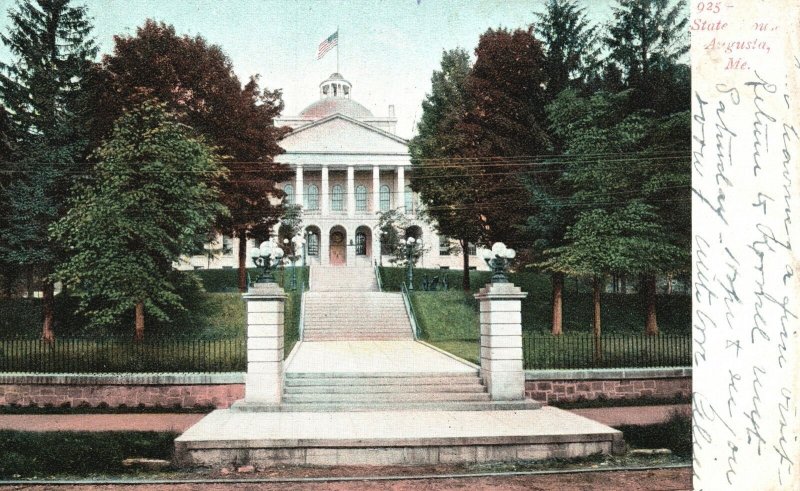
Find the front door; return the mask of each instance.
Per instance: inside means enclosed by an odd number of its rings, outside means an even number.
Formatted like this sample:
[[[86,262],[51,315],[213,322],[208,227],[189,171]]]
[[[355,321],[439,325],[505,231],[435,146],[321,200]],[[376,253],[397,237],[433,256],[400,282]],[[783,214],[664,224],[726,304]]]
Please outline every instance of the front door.
[[[333,231],[330,235],[330,264],[333,266],[341,266],[346,264],[346,248],[344,232],[339,231]]]

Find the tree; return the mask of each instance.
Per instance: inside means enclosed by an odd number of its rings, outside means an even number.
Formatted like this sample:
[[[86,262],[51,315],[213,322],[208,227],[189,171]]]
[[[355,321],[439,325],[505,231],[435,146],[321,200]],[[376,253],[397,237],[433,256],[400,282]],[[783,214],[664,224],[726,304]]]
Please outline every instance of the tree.
[[[575,0],[548,0],[543,11],[535,14],[537,21],[534,25],[534,31],[541,41],[544,48],[545,57],[544,64],[547,77],[546,87],[547,99],[551,100],[564,89],[570,88],[581,91],[597,76],[600,54],[597,29],[589,20],[583,8],[579,7]]]
[[[517,249],[524,249],[527,245],[519,229],[525,222],[528,215],[529,195],[519,176],[531,170],[532,156],[548,153],[550,144],[546,130],[545,101],[545,87],[547,79],[541,43],[533,36],[532,29],[522,30],[490,29],[482,35],[475,50],[476,60],[465,82],[465,93],[468,109],[456,129],[462,134],[463,156],[472,159],[469,171],[479,190],[479,216],[485,239],[490,242],[501,241]]]
[[[689,47],[687,36],[688,10],[685,0],[617,0],[617,5],[613,9],[613,17],[604,40],[609,52],[609,59],[620,66],[627,88],[634,89],[633,100],[635,107],[653,109],[660,115],[690,109],[690,93],[688,66],[681,65],[681,60],[688,53]]]
[[[133,36],[115,36],[114,53],[103,58],[103,72],[95,75],[96,98],[103,106],[98,109],[95,124],[97,134],[106,134],[110,125],[126,108],[146,97],[152,97],[166,104],[168,110],[218,147],[228,171],[228,178],[221,183],[221,200],[231,212],[217,223],[219,231],[239,237],[239,289],[246,290],[247,238],[263,238],[284,212],[280,203],[283,193],[275,184],[290,177],[290,168],[274,161],[274,157],[282,152],[278,141],[289,129],[275,127],[274,120],[283,109],[281,91],[261,89],[256,75],[243,87],[234,73],[231,62],[218,46],[209,44],[201,37],[178,36],[172,26],[148,20]]]
[[[13,164],[9,167],[13,179],[6,186],[2,200],[8,204],[10,217],[4,228],[4,239],[0,244],[0,254],[6,262],[22,265],[30,271],[36,267],[43,280],[43,317],[42,340],[54,341],[54,287],[51,274],[63,255],[60,245],[49,238],[48,227],[64,215],[71,184],[70,175],[77,169],[87,151],[85,82],[91,62],[98,50],[90,36],[91,26],[85,8],[70,5],[70,0],[33,0],[19,3],[9,14],[11,25],[9,32],[1,36],[3,43],[15,58],[13,63],[0,63],[0,98],[7,111]]]
[[[648,273],[657,269],[657,265],[670,261],[682,251],[669,243],[665,231],[658,223],[657,217],[649,205],[635,201],[610,210],[598,209],[581,212],[576,223],[569,228],[565,236],[568,244],[549,250],[550,257],[545,263],[546,268],[577,276],[591,277],[593,281],[593,333],[596,339],[596,358],[601,354],[599,340],[601,333],[600,300],[604,275],[621,272]]]
[[[646,333],[657,334],[655,314],[655,275],[689,270],[690,210],[689,206],[690,174],[685,146],[689,133],[689,113],[680,113],[660,118],[651,111],[631,111],[631,91],[615,94],[599,93],[587,99],[567,89],[547,108],[555,133],[566,142],[565,153],[570,156],[563,179],[574,191],[570,200],[576,214],[575,222],[565,236],[567,243],[548,252],[552,256],[542,265],[556,271],[587,275],[621,274],[628,273],[644,275],[647,295]],[[629,248],[627,252],[615,252],[616,243]],[[648,220],[647,226],[636,224],[635,220]],[[627,238],[623,243],[608,234]],[[579,267],[580,260],[586,263]]]
[[[176,290],[173,265],[194,246],[195,238],[212,224],[217,215],[225,211],[218,201],[217,181],[224,175],[211,148],[200,139],[194,138],[188,128],[174,121],[162,104],[146,102],[122,116],[116,124],[110,137],[96,151],[97,162],[91,180],[78,186],[69,211],[53,228],[53,236],[70,250],[69,259],[59,267],[56,276],[80,298],[80,307],[94,325],[108,325],[124,314],[134,311],[135,340],[143,340],[146,313],[165,320],[164,306],[180,307],[181,299]]]
[[[463,266],[462,287],[466,292],[470,290],[468,243],[480,243],[484,234],[481,222],[479,186],[467,161],[461,158],[464,142],[458,127],[464,114],[468,111],[465,85],[470,69],[469,55],[461,48],[443,52],[440,71],[434,71],[431,81],[432,87],[422,104],[423,113],[418,126],[418,134],[409,143],[413,171],[410,182],[413,190],[419,193],[426,215],[433,219],[439,235],[455,238],[462,247]],[[388,235],[394,228],[390,227],[386,231]]]
[[[279,246],[283,248],[286,256],[291,255],[296,252],[302,252],[294,250],[295,246],[293,239],[303,233],[302,206],[295,204],[285,205],[283,215],[281,218],[277,237]]]

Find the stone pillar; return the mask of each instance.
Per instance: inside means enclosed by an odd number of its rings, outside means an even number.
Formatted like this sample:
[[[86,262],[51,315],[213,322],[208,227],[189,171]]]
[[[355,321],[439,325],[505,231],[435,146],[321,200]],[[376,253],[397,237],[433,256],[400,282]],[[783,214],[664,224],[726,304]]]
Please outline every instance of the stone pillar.
[[[328,167],[325,165],[323,165],[321,171],[321,212],[323,217],[327,217],[329,212],[330,201],[329,190],[329,178]]]
[[[327,231],[321,228],[320,239],[320,247],[319,245],[320,252],[320,265],[327,266],[330,264],[330,253],[329,248],[330,232],[328,229]]]
[[[354,166],[347,166],[347,210],[349,218],[355,216],[355,196],[354,173]]]
[[[247,305],[247,372],[245,382],[245,404],[280,404],[282,399],[283,384],[284,334],[284,304],[286,296],[283,290],[275,283],[256,283],[243,297]]]
[[[521,322],[521,300],[528,295],[512,283],[489,283],[474,296],[480,302],[480,335],[481,377],[488,390],[492,400],[502,401],[525,400],[525,380],[523,366]]]
[[[405,210],[405,202],[404,198],[405,186],[405,182],[404,167],[398,165],[396,172],[396,188],[394,208],[399,208],[403,213]]]
[[[295,197],[295,204],[302,206],[304,205],[304,199],[303,176],[303,169],[301,165],[296,165],[296,174]]]
[[[372,212],[373,214],[377,213],[380,209],[380,166],[373,166],[372,187],[372,195],[373,207]]]

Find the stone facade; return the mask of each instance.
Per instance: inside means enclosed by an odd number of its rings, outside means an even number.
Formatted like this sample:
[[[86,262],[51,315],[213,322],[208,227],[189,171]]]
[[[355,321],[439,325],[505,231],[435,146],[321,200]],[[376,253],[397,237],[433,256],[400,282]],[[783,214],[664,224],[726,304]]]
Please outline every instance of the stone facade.
[[[0,406],[79,406],[138,407],[179,407],[183,408],[202,407],[229,408],[233,402],[245,398],[244,373],[227,374],[121,375],[44,375],[0,374]],[[593,372],[604,376],[591,378],[593,370],[574,371],[562,370],[557,374],[526,371],[525,396],[549,403],[599,399],[618,399],[643,397],[664,398],[691,397],[691,369],[663,369],[640,374],[624,374],[617,371]]]
[[[571,402],[585,400],[608,399],[634,399],[643,397],[665,399],[676,397],[687,398],[691,397],[691,377],[682,377],[678,378],[629,379],[579,380],[526,380],[526,396],[544,403]]]
[[[0,406],[77,407],[153,407],[176,408],[212,407],[220,409],[229,407],[234,401],[244,398],[244,384],[198,385],[69,385],[44,384],[2,384],[0,388]]]
[[[461,269],[464,265],[460,253],[451,247],[440,247],[440,239],[433,226],[421,218],[419,199],[409,186],[412,172],[407,140],[395,134],[397,120],[390,105],[388,116],[374,116],[371,111],[352,99],[352,84],[336,72],[320,84],[319,99],[301,111],[299,115],[276,119],[276,125],[289,127],[293,130],[279,144],[286,151],[275,159],[294,170],[294,177],[278,185],[286,194],[286,203],[301,205],[303,212],[302,220],[307,243],[303,261],[311,265],[366,266],[376,262],[386,262],[391,257],[381,254],[377,212],[399,209],[409,220],[406,233],[424,241],[424,250],[417,267]],[[186,258],[176,266],[180,269],[236,268],[238,239],[218,237],[216,243],[209,245],[209,249],[224,249],[228,252],[212,259],[202,255]],[[480,269],[487,268],[477,251],[471,250],[470,264]],[[251,241],[247,248],[257,245]]]

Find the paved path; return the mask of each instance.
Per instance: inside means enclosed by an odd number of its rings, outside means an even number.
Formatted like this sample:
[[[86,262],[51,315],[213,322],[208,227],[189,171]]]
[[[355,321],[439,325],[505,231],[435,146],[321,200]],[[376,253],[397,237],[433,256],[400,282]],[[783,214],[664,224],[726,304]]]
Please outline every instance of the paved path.
[[[473,477],[450,479],[363,481],[303,483],[219,483],[199,485],[195,484],[176,484],[105,486],[86,485],[80,486],[60,486],[56,489],[75,491],[80,490],[117,489],[144,491],[187,491],[195,489],[214,490],[293,490],[358,491],[387,490],[396,491],[419,490],[431,491],[460,489],[469,490],[530,490],[641,491],[688,490],[692,489],[691,476],[691,468],[632,471],[618,471],[548,475],[521,476]],[[0,489],[50,490],[53,486],[29,484]]]
[[[644,406],[630,407],[595,408],[573,409],[569,411],[593,420],[610,426],[629,425],[646,425],[660,423],[668,420],[675,411],[681,412],[687,415],[691,414],[691,404],[676,404],[674,405]]]
[[[359,373],[363,372],[392,373],[400,372],[413,373],[428,372],[443,373],[447,372],[476,373],[476,369],[415,341],[344,341],[302,342],[289,362],[286,371],[312,373]]]
[[[183,432],[204,417],[204,414],[81,414],[59,415],[0,415],[0,429],[9,429],[27,431],[170,431]]]
[[[28,431],[170,431],[183,432],[204,417],[204,414],[175,414],[171,413],[159,414],[91,414],[59,415],[0,415],[0,429],[10,429]],[[677,405],[575,409],[571,412],[610,426],[625,424],[643,425],[657,423],[667,420],[674,409],[690,413],[690,404]]]

